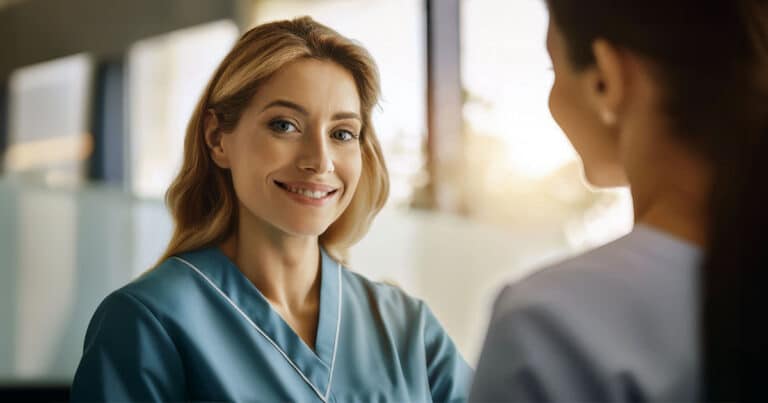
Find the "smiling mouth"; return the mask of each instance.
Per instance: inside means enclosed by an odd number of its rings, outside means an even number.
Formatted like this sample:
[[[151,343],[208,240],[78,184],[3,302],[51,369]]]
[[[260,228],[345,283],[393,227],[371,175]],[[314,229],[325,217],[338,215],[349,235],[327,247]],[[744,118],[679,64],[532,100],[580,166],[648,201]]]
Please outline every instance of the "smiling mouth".
[[[300,187],[294,187],[281,182],[275,180],[274,183],[279,187],[291,193],[293,193],[312,199],[316,200],[320,200],[325,199],[335,194],[339,189],[335,189],[328,191],[312,190]]]

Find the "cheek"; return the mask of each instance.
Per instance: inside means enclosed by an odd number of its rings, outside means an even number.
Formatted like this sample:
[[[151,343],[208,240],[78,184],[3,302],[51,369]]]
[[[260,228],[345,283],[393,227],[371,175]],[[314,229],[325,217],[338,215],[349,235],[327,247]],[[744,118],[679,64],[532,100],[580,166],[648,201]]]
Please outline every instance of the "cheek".
[[[579,155],[582,161],[586,178],[591,184],[600,187],[621,185],[621,166],[619,158],[619,152],[618,135],[601,123],[595,112],[586,106],[586,100],[582,99],[577,89],[565,87],[561,83],[555,82],[550,93],[549,104],[551,114]]]
[[[233,172],[240,171],[244,175],[256,172],[269,171],[289,163],[293,159],[296,152],[293,148],[272,139],[268,135],[261,133],[255,133],[251,135],[244,134],[230,144],[231,165]]]
[[[265,194],[265,186],[269,185],[268,173],[275,170],[286,152],[275,147],[270,147],[269,143],[242,139],[238,142],[232,142],[229,154],[231,176],[239,199],[244,202],[258,198]]]
[[[578,100],[574,93],[573,89],[568,86],[560,80],[555,79],[549,94],[549,109],[553,118],[569,138],[573,131],[577,130],[579,117],[578,108]]]
[[[361,152],[358,152],[354,157],[350,159],[349,164],[348,173],[348,177],[347,181],[351,192],[354,192],[359,182],[359,180],[362,174],[362,168],[363,164]]]
[[[350,197],[354,194],[360,179],[362,172],[362,167],[363,163],[362,158],[361,148],[356,149],[343,152],[337,158],[335,163],[338,176],[344,184],[345,188],[345,196]]]
[[[572,144],[578,149],[578,142],[579,133],[582,129],[579,121],[584,118],[579,116],[576,100],[563,86],[563,85],[556,80],[551,88],[549,98],[549,109],[552,116],[555,121]]]
[[[559,115],[559,88],[557,82],[554,82],[549,92],[548,105],[550,113],[554,120],[559,124],[558,113]]]
[[[582,154],[596,135],[596,129],[594,117],[589,109],[585,107],[585,100],[580,97],[579,88],[574,88],[573,83],[560,81],[556,79],[550,92],[549,102],[549,106],[551,114],[566,136],[579,153]]]

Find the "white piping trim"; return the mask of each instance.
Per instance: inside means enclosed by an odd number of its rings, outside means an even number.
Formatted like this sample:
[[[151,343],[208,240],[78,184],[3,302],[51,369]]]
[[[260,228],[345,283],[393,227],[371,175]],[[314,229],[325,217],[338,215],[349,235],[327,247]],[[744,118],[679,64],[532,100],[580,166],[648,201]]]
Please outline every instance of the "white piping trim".
[[[279,346],[257,325],[217,286],[203,273],[199,269],[189,262],[177,256],[172,257],[187,265],[199,275],[223,297],[234,309],[263,336],[288,362],[297,372],[301,377],[313,390],[323,402],[327,403],[327,393],[325,397],[310,380],[305,375]],[[334,352],[334,361],[335,359],[335,350]]]
[[[330,371],[328,383],[325,397],[326,402],[330,394],[335,364],[336,355],[339,337],[340,330],[340,326],[342,311],[342,297],[343,285],[341,273],[341,267],[339,263],[337,263],[338,281],[339,286],[338,295],[339,295],[338,302],[338,311],[336,332],[335,336],[333,353],[332,358]]]

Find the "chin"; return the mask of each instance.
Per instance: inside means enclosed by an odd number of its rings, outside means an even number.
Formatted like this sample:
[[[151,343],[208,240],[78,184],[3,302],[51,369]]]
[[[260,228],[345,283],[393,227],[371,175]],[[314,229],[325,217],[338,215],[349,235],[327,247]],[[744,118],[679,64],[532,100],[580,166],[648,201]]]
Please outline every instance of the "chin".
[[[591,186],[597,188],[609,188],[624,187],[628,185],[625,173],[620,167],[608,166],[596,167],[585,165],[583,172],[585,181]]]
[[[283,231],[288,234],[295,236],[314,237],[318,237],[327,230],[331,223],[326,224],[324,223],[314,223],[304,221],[306,222],[300,222],[288,223],[282,226]]]

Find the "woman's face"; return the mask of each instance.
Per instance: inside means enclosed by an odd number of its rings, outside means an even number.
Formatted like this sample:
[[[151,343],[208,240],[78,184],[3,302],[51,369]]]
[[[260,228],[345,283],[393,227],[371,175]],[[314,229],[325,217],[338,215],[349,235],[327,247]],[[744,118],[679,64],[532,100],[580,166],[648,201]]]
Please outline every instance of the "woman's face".
[[[346,70],[333,62],[310,59],[303,59],[286,65],[260,86],[249,105],[244,111],[234,131],[223,135],[221,140],[222,156],[216,163],[231,170],[235,191],[240,204],[241,218],[251,217],[282,233],[297,236],[319,236],[339,217],[349,204],[357,187],[362,167],[360,136],[362,125],[359,97],[353,76]]]
[[[618,133],[601,120],[594,104],[590,102],[589,91],[593,91],[592,83],[584,72],[577,72],[570,62],[562,34],[554,21],[550,19],[547,37],[547,48],[552,61],[555,78],[549,97],[549,105],[552,116],[564,132],[582,159],[586,179],[595,186],[606,187],[625,185],[626,181],[620,159]]]

